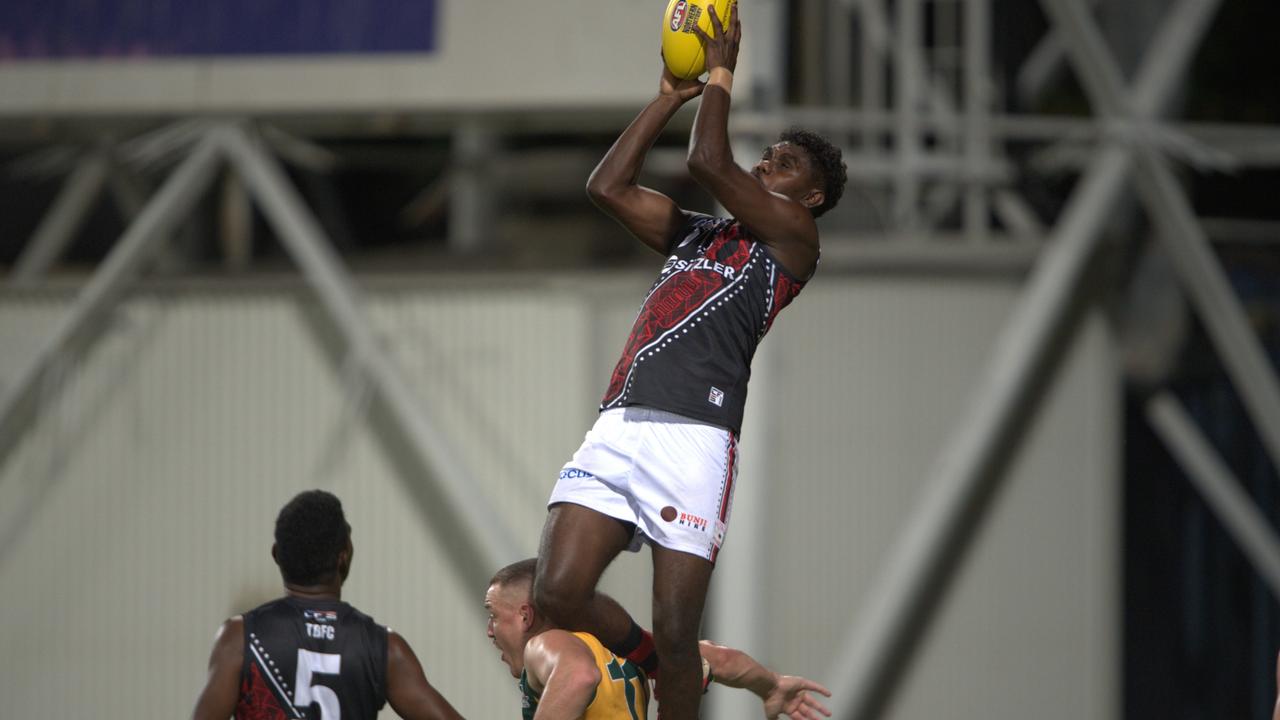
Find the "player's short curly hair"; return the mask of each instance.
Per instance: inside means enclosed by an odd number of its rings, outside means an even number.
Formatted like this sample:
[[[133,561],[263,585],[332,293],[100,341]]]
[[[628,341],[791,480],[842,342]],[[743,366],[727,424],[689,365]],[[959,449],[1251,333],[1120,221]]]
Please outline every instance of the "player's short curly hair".
[[[346,521],[340,500],[332,494],[322,490],[309,490],[296,495],[279,512],[275,525],[276,560],[285,582],[299,585],[313,585],[328,581],[338,572],[339,553],[344,550],[350,538],[350,526]]]
[[[836,205],[843,193],[847,178],[847,168],[842,159],[842,151],[828,140],[814,132],[799,128],[791,128],[781,133],[779,141],[802,147],[812,159],[816,170],[820,174],[825,198],[823,204],[810,208],[814,217],[819,217]]]

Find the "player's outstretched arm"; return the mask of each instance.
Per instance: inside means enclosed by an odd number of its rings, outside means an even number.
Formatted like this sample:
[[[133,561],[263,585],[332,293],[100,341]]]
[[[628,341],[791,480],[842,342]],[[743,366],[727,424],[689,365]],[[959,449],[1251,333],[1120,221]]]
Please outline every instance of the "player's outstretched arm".
[[[784,714],[793,719],[818,720],[822,717],[831,715],[831,710],[809,693],[818,693],[830,697],[830,691],[818,683],[798,676],[780,675],[765,667],[744,652],[704,640],[700,642],[700,653],[710,666],[714,682],[730,687],[747,689],[761,698],[765,716],[770,720]]]
[[[548,630],[531,639],[525,649],[525,666],[531,686],[542,693],[533,720],[575,720],[582,717],[593,700],[602,677],[591,652],[585,643],[570,633],[562,630]]]
[[[209,660],[206,684],[199,697],[192,715],[193,720],[226,720],[234,715],[239,696],[239,683],[244,650],[243,620],[240,615],[226,621],[217,632]]]
[[[638,177],[647,153],[669,120],[684,103],[702,93],[702,84],[696,80],[678,80],[666,69],[664,64],[659,93],[625,130],[592,173],[587,186],[589,196],[596,205],[622,225],[645,245],[664,255],[668,252],[673,237],[686,220],[686,215],[668,196],[638,184]]]
[[[799,277],[808,277],[815,266],[818,254],[817,226],[808,207],[785,196],[769,191],[760,180],[737,165],[733,158],[728,135],[728,115],[730,107],[730,90],[741,38],[740,7],[740,3],[733,6],[727,29],[722,24],[713,4],[706,7],[711,16],[712,36],[694,28],[704,44],[710,76],[699,107],[691,136],[688,165],[691,174],[719,203],[767,246],[786,269]],[[775,162],[795,162],[795,159],[779,158]]]
[[[409,645],[401,636],[393,631],[388,631],[387,700],[397,715],[406,720],[463,720],[461,716],[449,703],[427,680],[418,659]]]

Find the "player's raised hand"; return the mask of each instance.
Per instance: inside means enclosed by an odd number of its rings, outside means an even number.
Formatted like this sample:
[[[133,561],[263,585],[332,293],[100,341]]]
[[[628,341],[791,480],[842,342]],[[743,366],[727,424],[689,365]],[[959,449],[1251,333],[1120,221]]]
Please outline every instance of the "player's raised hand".
[[[735,69],[741,40],[740,3],[733,4],[730,8],[727,29],[722,23],[717,13],[714,3],[708,3],[707,10],[710,14],[712,32],[710,36],[695,24],[692,29],[703,42],[708,71],[718,67],[724,67],[732,73]]]
[[[830,690],[815,682],[799,676],[779,675],[776,684],[772,690],[763,700],[765,715],[768,720],[773,720],[783,714],[794,720],[820,720],[833,714],[827,707],[810,693],[818,693],[827,697],[831,696]]]
[[[661,95],[675,97],[683,103],[701,94],[706,85],[696,78],[690,79],[680,79],[671,72],[664,59],[659,91]]]

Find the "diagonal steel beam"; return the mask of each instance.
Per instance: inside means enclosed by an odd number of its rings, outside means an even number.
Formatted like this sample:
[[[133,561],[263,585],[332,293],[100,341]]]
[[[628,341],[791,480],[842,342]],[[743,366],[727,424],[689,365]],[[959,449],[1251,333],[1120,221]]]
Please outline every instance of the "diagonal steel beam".
[[[30,286],[55,264],[99,197],[110,170],[109,150],[99,147],[82,158],[67,177],[57,196],[18,258],[9,277],[9,284],[15,287]]]
[[[1274,598],[1280,601],[1280,541],[1271,525],[1210,443],[1203,435],[1177,399],[1167,392],[1161,392],[1146,404],[1146,416],[1188,477],[1270,589]]]
[[[345,340],[353,360],[364,368],[394,421],[410,439],[408,451],[416,453],[423,467],[431,470],[432,480],[452,515],[457,518],[456,528],[465,538],[462,548],[472,550],[477,572],[488,576],[489,570],[523,556],[505,524],[497,521],[477,482],[468,477],[451,444],[419,402],[411,386],[375,336],[355,284],[333,252],[319,224],[286,177],[281,167],[242,127],[233,126],[222,137],[222,146],[288,251],[318,295],[325,310]]]
[[[1275,467],[1280,469],[1280,382],[1235,293],[1166,158],[1150,145],[1139,140],[1135,147],[1138,189],[1161,242],[1203,320],[1206,329]],[[1098,110],[1123,123],[1126,119],[1139,122],[1149,119],[1141,102],[1150,102],[1140,88],[1133,93],[1135,107],[1129,107],[1120,76],[1095,24],[1078,6],[1066,0],[1043,0],[1056,23],[1067,29],[1067,49],[1074,65],[1080,70],[1085,88]],[[1183,0],[1183,5],[1192,9],[1176,22],[1177,32],[1188,34],[1198,31],[1197,23],[1208,24],[1218,0]],[[1167,53],[1154,59],[1158,63],[1167,62]]]
[[[0,393],[0,463],[5,458],[25,426],[24,418],[32,410],[41,380],[62,354],[77,343],[86,342],[100,327],[97,322],[115,307],[139,268],[166,236],[186,218],[195,202],[209,185],[219,164],[218,139],[211,133],[200,141],[189,157],[174,171],[126,230],[37,351]]]
[[[130,222],[140,213],[145,205],[149,191],[147,183],[124,164],[112,156],[107,179],[107,188],[122,218]]]
[[[1274,466],[1280,470],[1280,382],[1261,342],[1250,326],[1245,312],[1181,188],[1165,160],[1148,148],[1137,151],[1138,188],[1159,231],[1158,236],[1183,282],[1193,305],[1204,320],[1203,324]]]
[[[1113,143],[1100,150],[1076,188],[1028,282],[1024,296],[1003,331],[963,421],[950,436],[923,489],[923,496],[872,589],[865,608],[842,647],[848,648],[835,662],[831,677],[847,679],[835,692],[835,717],[864,720],[878,717],[887,707],[946,590],[1002,480],[1002,456],[1020,443],[1027,424],[1019,421],[1038,401],[1038,389],[1048,382],[1056,359],[1051,352],[1054,342],[1071,321],[1073,300],[1081,293],[1087,266],[1098,246],[1100,233],[1120,196],[1134,160],[1134,149]],[[1134,95],[1135,109],[1150,116],[1166,107],[1176,79],[1185,69],[1198,38],[1183,32],[1189,26],[1176,17],[1166,19],[1144,60]],[[1197,10],[1183,3],[1174,14]],[[1173,67],[1152,68],[1154,58]],[[1208,25],[1193,26],[1201,33]]]
[[[68,244],[84,221],[105,187],[113,199],[126,225],[135,219],[146,203],[147,195],[142,183],[114,157],[115,150],[109,141],[104,141],[97,149],[81,159],[68,177],[58,195],[15,264],[8,282],[13,287],[30,287],[43,278],[66,250]]]
[[[1198,39],[1207,30],[1222,0],[1180,0],[1162,25],[1161,36],[1146,53],[1131,89],[1126,87],[1110,50],[1084,6],[1071,0],[1041,0],[1042,6],[1058,30],[1073,65],[1098,114],[1114,119],[1146,121],[1166,113],[1173,95],[1158,92],[1158,88],[1178,76],[1198,47]]]
[[[22,419],[34,408],[40,383],[70,346],[91,343],[98,320],[113,309],[140,267],[189,213],[196,199],[207,190],[222,159],[230,159],[244,177],[282,241],[322,299],[322,305],[346,343],[351,361],[366,372],[383,398],[391,428],[402,432],[407,453],[438,479],[438,495],[428,499],[443,507],[424,507],[434,526],[449,527],[444,537],[465,539],[448,553],[465,570],[474,570],[472,584],[486,579],[490,570],[521,555],[503,524],[496,521],[471,479],[466,477],[450,446],[415,399],[406,381],[378,343],[361,308],[357,290],[329,247],[318,225],[276,162],[238,126],[186,122],[178,133],[160,133],[167,153],[198,129],[198,144],[139,214],[79,294],[65,318],[55,328],[51,336],[0,395],[0,463],[23,430]],[[115,178],[122,210],[130,212],[140,188],[122,173]]]
[[[1050,27],[1047,33],[1028,55],[1026,60],[1017,72],[1014,85],[1018,97],[1024,105],[1030,106],[1049,82],[1052,77],[1065,67],[1065,52],[1060,35],[1062,31],[1055,27]],[[1096,5],[1099,0],[1085,0],[1090,7]]]

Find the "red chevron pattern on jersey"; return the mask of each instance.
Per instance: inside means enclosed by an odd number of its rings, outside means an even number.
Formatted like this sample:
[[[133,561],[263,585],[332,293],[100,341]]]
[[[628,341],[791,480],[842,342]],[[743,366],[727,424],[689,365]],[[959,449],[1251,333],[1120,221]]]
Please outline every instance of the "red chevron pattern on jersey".
[[[772,297],[772,304],[764,330],[766,333],[778,315],[800,292],[804,287],[803,283],[798,282],[790,276],[779,272],[774,282]]]
[[[728,231],[716,234],[699,255],[710,262],[710,266],[681,269],[670,259],[652,289],[635,321],[627,343],[612,375],[605,397],[606,404],[619,396],[625,388],[626,378],[638,354],[662,334],[688,320],[717,293],[733,281],[731,277],[740,277],[742,269],[749,260],[753,242],[742,241],[740,226],[734,223]],[[733,276],[714,270],[715,263],[734,270]]]
[[[265,680],[256,664],[250,664],[241,686],[240,699],[237,706],[235,716],[237,720],[286,720],[290,717],[283,709],[278,699]]]

